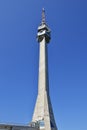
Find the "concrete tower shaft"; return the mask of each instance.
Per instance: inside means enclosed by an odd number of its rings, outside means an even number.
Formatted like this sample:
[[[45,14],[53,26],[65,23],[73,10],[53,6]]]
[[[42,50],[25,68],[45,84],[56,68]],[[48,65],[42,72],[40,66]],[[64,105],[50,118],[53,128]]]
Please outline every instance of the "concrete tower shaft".
[[[50,33],[50,29],[47,25],[45,21],[45,12],[43,8],[42,13],[42,20],[40,26],[38,28],[37,39],[39,43],[40,47],[39,58],[39,69],[38,86],[38,92],[37,99],[34,112],[33,114],[33,118],[32,121],[34,122],[38,122],[39,124],[40,129],[47,130],[57,130],[56,124],[54,118],[54,116],[51,103],[50,99],[49,90],[49,86],[48,69],[48,57],[47,50],[48,44],[46,43],[49,43],[51,38]]]

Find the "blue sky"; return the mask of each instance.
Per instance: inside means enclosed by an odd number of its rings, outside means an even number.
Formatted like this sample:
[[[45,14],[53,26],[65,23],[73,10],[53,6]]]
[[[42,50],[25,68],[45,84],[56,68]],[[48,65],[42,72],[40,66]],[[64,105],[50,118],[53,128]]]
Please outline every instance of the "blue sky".
[[[38,65],[39,45],[36,40],[37,28],[41,20],[41,13],[43,6],[46,11],[46,20],[51,29],[52,33],[51,34],[52,38],[48,48],[49,64],[49,73],[50,91],[51,99],[55,116],[56,122],[59,130],[78,130],[87,129],[87,0],[71,0],[73,1],[67,0],[36,0],[0,0],[0,123],[11,123],[26,124],[31,121],[37,94],[38,78]]]

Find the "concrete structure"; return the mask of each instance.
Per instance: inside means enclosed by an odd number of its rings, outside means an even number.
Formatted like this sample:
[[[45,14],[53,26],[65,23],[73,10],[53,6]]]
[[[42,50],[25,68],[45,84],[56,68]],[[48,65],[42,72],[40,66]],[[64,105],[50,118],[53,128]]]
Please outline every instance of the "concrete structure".
[[[42,15],[42,21],[39,27],[38,28],[37,39],[40,45],[40,49],[39,62],[39,70],[38,87],[38,93],[35,109],[33,115],[32,122],[25,126],[26,125],[12,125],[4,124],[0,124],[0,130],[57,130],[56,124],[54,118],[52,107],[50,99],[49,90],[49,86],[48,69],[48,62],[47,57],[48,59],[47,53],[47,49],[48,43],[49,43],[51,38],[50,33],[50,29],[47,25],[45,21],[45,12],[43,8]]]
[[[54,118],[54,116],[51,103],[50,99],[49,90],[49,86],[48,69],[48,62],[47,58],[48,58],[47,54],[47,50],[48,44],[49,43],[51,38],[50,33],[51,32],[49,27],[47,25],[45,21],[45,12],[43,8],[42,15],[42,20],[40,26],[38,28],[37,39],[39,43],[40,48],[39,57],[39,69],[38,86],[38,94],[36,103],[35,108],[33,115],[32,121],[34,122],[38,122],[39,124],[40,129],[47,130],[57,130],[56,124]]]
[[[12,125],[6,124],[0,124],[0,130],[39,130],[38,127],[25,125],[14,125],[10,124]]]

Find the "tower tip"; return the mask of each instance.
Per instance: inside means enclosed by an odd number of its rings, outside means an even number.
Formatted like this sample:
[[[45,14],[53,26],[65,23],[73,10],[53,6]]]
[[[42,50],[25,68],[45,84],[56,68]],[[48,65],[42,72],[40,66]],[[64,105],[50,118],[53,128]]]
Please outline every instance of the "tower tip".
[[[42,8],[42,24],[46,23],[45,22],[45,10],[46,9]]]
[[[43,6],[42,11],[45,11],[44,7]]]

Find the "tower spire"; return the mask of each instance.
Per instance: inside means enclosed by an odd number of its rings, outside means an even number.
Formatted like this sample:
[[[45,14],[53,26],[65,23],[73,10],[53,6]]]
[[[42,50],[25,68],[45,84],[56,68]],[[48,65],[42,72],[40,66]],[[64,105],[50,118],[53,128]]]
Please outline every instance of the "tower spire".
[[[45,16],[45,10],[46,9],[42,8],[42,23],[43,25],[46,21]]]

